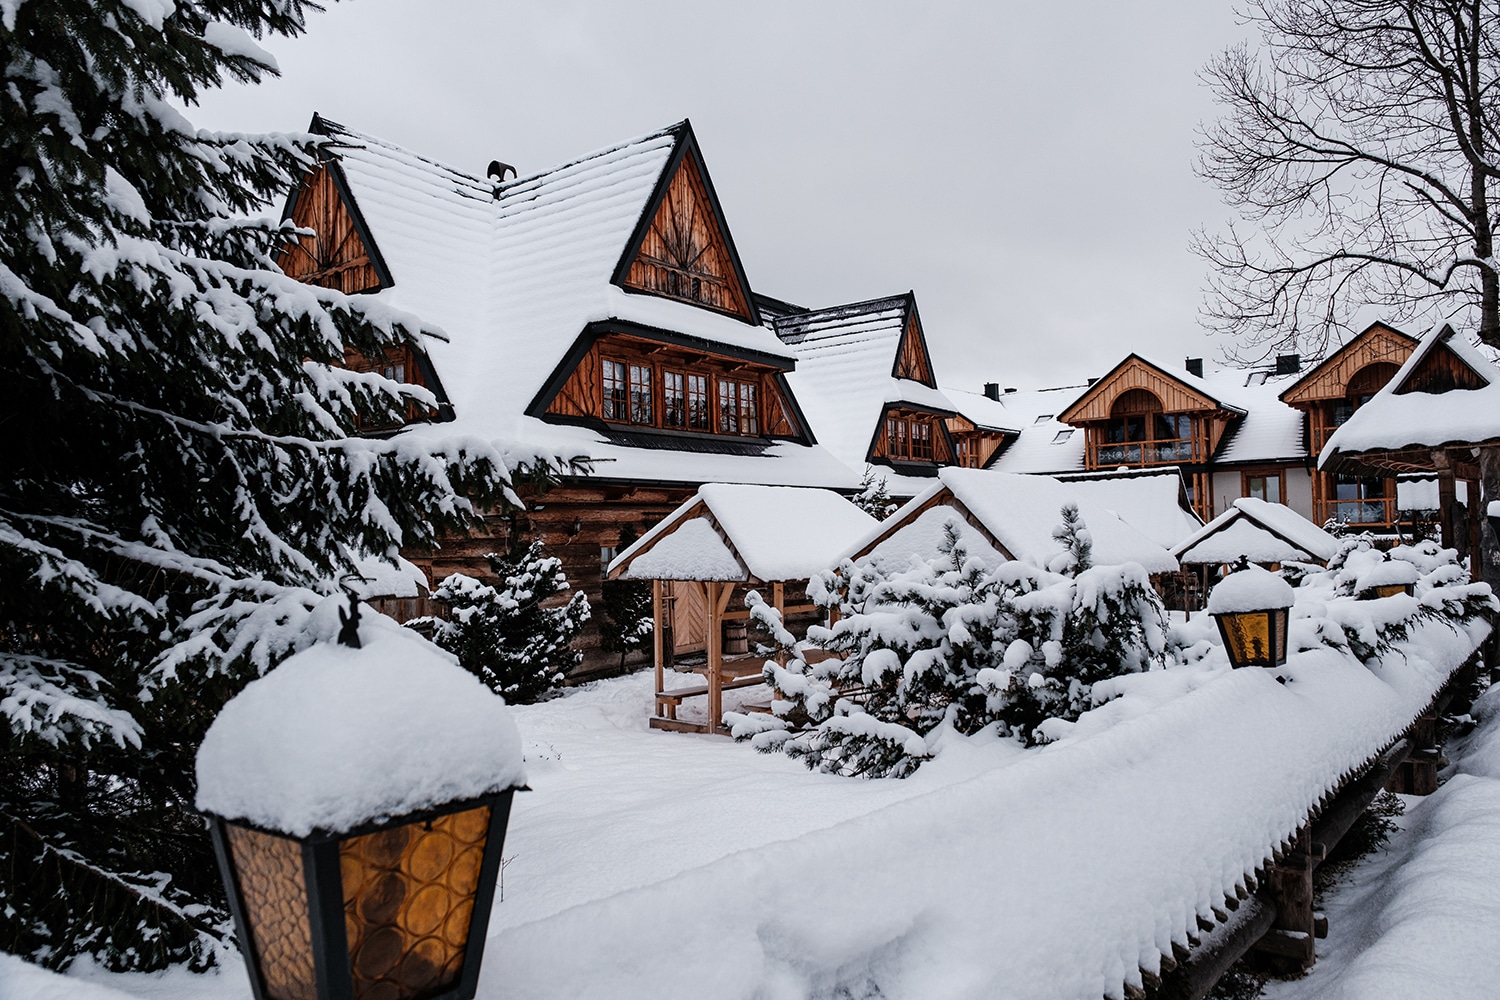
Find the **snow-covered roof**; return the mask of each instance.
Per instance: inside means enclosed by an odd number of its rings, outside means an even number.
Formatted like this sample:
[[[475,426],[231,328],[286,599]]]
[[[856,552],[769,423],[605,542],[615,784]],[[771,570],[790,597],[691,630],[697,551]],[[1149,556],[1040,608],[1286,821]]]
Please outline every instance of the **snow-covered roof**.
[[[894,551],[913,547],[910,537],[899,537],[909,530],[930,534],[932,523],[920,520],[922,514],[934,506],[957,503],[1005,555],[1045,566],[1064,548],[1051,534],[1062,523],[1061,510],[1066,503],[1076,504],[1092,538],[1094,563],[1104,565],[1138,562],[1150,573],[1175,571],[1179,565],[1166,548],[1107,509],[1101,496],[1076,489],[1075,484],[1040,475],[1022,475],[980,469],[946,468],[939,471],[937,482],[916,497],[847,551],[849,557],[869,555],[884,558]]]
[[[771,330],[706,308],[651,295],[628,293],[611,279],[679,144],[693,140],[686,121],[554,168],[499,184],[417,155],[387,142],[323,121],[351,193],[392,275],[393,285],[373,294],[440,326],[449,339],[428,344],[429,356],[455,413],[454,423],[412,426],[405,433],[419,436],[500,439],[546,454],[592,456],[597,476],[673,482],[758,481],[841,487],[857,486],[858,476],[821,447],[781,441],[715,453],[636,447],[589,428],[547,423],[524,412],[591,322],[617,320],[666,331],[714,346],[752,352],[769,359],[793,360],[796,356]]]
[[[337,644],[343,597],[329,597],[315,608],[306,627],[312,644],[248,685],[226,704],[207,731],[196,758],[198,809],[301,837],[315,830],[342,832],[369,821],[465,800],[525,783],[521,741],[504,701],[446,652],[414,632],[368,610],[360,616],[358,649]]]
[[[1242,556],[1255,563],[1312,562],[1326,563],[1338,550],[1338,539],[1287,506],[1254,498],[1239,498],[1224,512],[1173,548],[1173,554],[1184,564],[1229,564]]]
[[[1126,472],[1102,472],[1066,475],[1058,477],[1082,496],[1088,497],[1164,547],[1170,549],[1203,527],[1201,519],[1184,505],[1185,493],[1180,472],[1175,467],[1163,468],[1157,467]]]
[[[1500,368],[1447,325],[1429,332],[1390,381],[1331,435],[1318,459],[1320,469],[1336,456],[1372,451],[1397,451],[1409,448],[1433,448],[1454,444],[1500,440]],[[1448,348],[1488,384],[1478,389],[1454,389],[1441,393],[1414,391],[1398,394],[1394,391],[1439,345]]]
[[[774,322],[777,336],[797,354],[797,368],[786,376],[819,441],[845,464],[862,469],[888,404],[899,403],[946,413],[956,412],[953,403],[940,390],[908,378],[897,378],[894,373],[907,325],[915,309],[914,296],[906,294],[779,316]]]
[[[1087,387],[1082,384],[1037,390],[1020,390],[1003,394],[999,403],[1010,416],[1011,424],[1019,429],[1019,434],[989,465],[992,470],[1016,473],[1056,473],[1082,471],[1086,464],[1086,446],[1084,430],[1059,422],[1056,417],[1071,405]],[[977,407],[972,399],[964,398],[963,406]],[[963,398],[958,392],[947,390],[954,398]],[[997,416],[991,411],[991,420]]]
[[[825,489],[709,483],[619,555],[609,565],[610,578],[696,580],[700,581],[757,580],[763,582],[805,580],[835,564],[836,557],[876,525],[875,520],[841,495]]]

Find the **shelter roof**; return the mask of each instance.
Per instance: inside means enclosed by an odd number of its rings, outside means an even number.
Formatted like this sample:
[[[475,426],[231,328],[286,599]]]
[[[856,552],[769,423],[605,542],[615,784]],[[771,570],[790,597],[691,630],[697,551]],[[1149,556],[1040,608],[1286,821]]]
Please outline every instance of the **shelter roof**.
[[[891,541],[935,506],[950,506],[960,511],[967,522],[982,533],[996,552],[1007,558],[1025,560],[1044,567],[1062,552],[1064,546],[1051,535],[1062,522],[1061,511],[1064,504],[1075,503],[1092,537],[1094,560],[1097,564],[1139,563],[1150,573],[1174,571],[1179,566],[1167,549],[1105,507],[1100,496],[1048,476],[1014,474],[981,469],[943,468],[934,483],[847,551],[848,557],[883,556],[907,548],[908,539]]]
[[[828,490],[789,487],[709,483],[610,562],[609,578],[768,582],[805,580],[835,564],[836,557],[878,522],[841,495]]]
[[[1173,548],[1173,553],[1182,563],[1203,564],[1229,563],[1243,556],[1256,563],[1277,563],[1293,561],[1326,563],[1338,550],[1338,539],[1285,505],[1252,498],[1239,498],[1225,511]]]
[[[843,487],[857,486],[858,476],[821,447],[777,441],[749,454],[721,454],[705,465],[699,453],[639,448],[591,428],[550,424],[524,412],[591,323],[617,321],[665,332],[705,346],[794,361],[797,355],[767,327],[693,304],[627,291],[612,280],[672,164],[695,140],[686,121],[547,170],[500,183],[448,166],[333,122],[319,119],[358,206],[389,268],[394,283],[373,296],[441,327],[448,338],[427,348],[456,414],[453,425],[413,425],[406,435],[503,439],[542,454],[593,456],[600,477],[695,483],[714,478]]]
[[[1188,504],[1185,486],[1180,471],[1174,467],[1138,470],[1061,474],[1056,477],[1081,496],[1092,500],[1168,550],[1199,530],[1204,525]]]
[[[1381,454],[1422,451],[1456,445],[1500,442],[1500,368],[1447,324],[1427,334],[1392,380],[1332,433],[1319,458],[1319,468],[1345,464],[1385,466]],[[1432,356],[1446,350],[1485,384],[1475,389],[1456,388],[1436,393],[1409,389],[1412,377]],[[1430,466],[1431,459],[1415,454],[1408,464],[1416,468]]]

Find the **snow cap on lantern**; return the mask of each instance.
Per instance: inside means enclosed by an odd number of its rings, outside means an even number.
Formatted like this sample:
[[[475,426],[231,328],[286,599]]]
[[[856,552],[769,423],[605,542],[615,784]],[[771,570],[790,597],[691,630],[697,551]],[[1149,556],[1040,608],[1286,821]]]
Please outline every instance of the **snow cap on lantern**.
[[[256,998],[374,996],[463,1000],[474,994],[511,797],[525,782],[520,740],[505,703],[451,657],[415,633],[367,610],[344,636],[358,639],[359,648],[337,643],[341,598],[328,598],[313,611],[308,630],[319,640],[249,685],[226,705],[209,729],[197,758],[198,806],[208,817]]]
[[[1403,560],[1389,559],[1376,563],[1360,573],[1356,579],[1354,591],[1357,596],[1370,598],[1412,593],[1419,576],[1416,566]]]
[[[1285,662],[1286,654],[1288,609],[1295,603],[1295,593],[1292,587],[1278,576],[1260,567],[1251,565],[1228,575],[1214,587],[1208,598],[1207,611],[1215,617],[1232,666],[1277,666]]]

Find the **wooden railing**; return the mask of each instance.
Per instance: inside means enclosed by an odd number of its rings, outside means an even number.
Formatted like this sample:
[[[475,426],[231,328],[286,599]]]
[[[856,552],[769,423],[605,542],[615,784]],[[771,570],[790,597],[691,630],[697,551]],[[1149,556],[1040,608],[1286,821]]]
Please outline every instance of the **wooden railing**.
[[[1316,505],[1314,522],[1322,524],[1332,520],[1354,527],[1390,526],[1396,523],[1397,515],[1396,498],[1392,496],[1350,500],[1320,500]]]

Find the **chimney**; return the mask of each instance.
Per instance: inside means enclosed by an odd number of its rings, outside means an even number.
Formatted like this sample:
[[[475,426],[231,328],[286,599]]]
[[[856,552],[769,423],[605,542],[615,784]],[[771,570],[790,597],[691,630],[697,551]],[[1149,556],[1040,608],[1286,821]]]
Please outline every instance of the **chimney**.
[[[1294,353],[1292,354],[1281,354],[1277,356],[1276,367],[1276,375],[1282,375],[1296,374],[1301,370],[1300,354]]]
[[[1185,358],[1185,365],[1186,371],[1191,375],[1199,377],[1203,377],[1203,359],[1201,358]]]
[[[993,400],[998,401],[1000,397],[1000,387],[999,383],[993,382],[988,382],[984,384],[983,393],[986,398]]]

